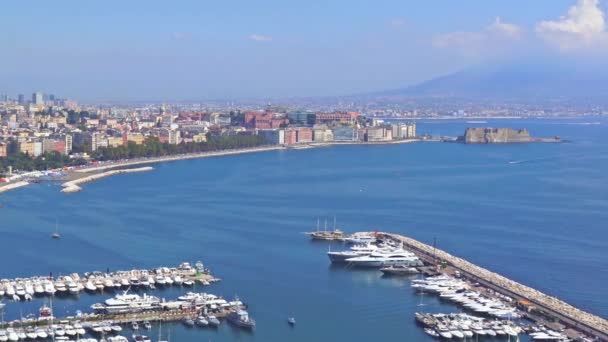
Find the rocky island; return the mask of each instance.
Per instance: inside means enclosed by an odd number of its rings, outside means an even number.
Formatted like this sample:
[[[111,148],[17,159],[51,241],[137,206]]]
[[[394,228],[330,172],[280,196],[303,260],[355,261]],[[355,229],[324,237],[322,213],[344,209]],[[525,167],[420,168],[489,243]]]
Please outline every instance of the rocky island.
[[[467,128],[464,135],[459,137],[457,141],[467,144],[485,144],[508,143],[522,143],[545,142],[561,142],[561,138],[557,136],[549,138],[537,138],[531,136],[528,130],[524,129],[500,128],[485,128]]]

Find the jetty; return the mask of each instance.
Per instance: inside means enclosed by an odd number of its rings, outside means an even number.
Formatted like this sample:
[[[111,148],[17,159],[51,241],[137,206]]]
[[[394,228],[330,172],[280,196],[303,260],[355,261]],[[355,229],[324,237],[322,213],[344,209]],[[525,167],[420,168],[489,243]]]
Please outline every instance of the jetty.
[[[379,238],[392,240],[411,251],[428,264],[442,267],[447,271],[458,272],[461,276],[494,292],[512,298],[522,305],[526,311],[526,318],[542,323],[553,324],[559,324],[573,332],[577,332],[596,337],[603,341],[608,341],[608,320],[579,309],[555,297],[546,294],[486,269],[439,249],[411,238],[401,235],[389,233],[378,233]]]
[[[103,178],[115,175],[121,174],[141,172],[151,171],[154,167],[146,167],[127,169],[113,170],[95,174],[70,181],[63,183],[61,192],[67,193],[71,193],[80,191],[83,189],[78,185],[90,182]]]
[[[6,185],[0,186],[0,193],[1,193],[15,189],[25,186],[29,185],[30,183],[26,181],[17,181],[19,182],[9,183]]]

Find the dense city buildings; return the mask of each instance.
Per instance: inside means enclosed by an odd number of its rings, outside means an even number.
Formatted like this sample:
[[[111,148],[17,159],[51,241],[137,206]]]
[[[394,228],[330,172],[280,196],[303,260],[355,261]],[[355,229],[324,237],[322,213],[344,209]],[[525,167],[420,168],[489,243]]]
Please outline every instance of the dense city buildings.
[[[107,151],[143,146],[147,147],[150,142],[182,147],[173,151],[183,150],[187,144],[202,144],[212,142],[223,137],[258,136],[268,145],[291,145],[316,143],[363,142],[383,142],[399,139],[413,139],[417,136],[414,123],[400,121],[393,123],[388,123],[372,114],[368,116],[352,110],[303,110],[295,108],[247,105],[242,108],[214,106],[207,107],[179,104],[157,104],[134,106],[130,105],[118,106],[80,105],[74,101],[38,91],[32,94],[31,101],[20,94],[14,98],[4,94],[0,99],[0,169],[11,163],[12,156],[21,156],[43,160],[53,154],[62,155],[71,158],[91,158],[121,154]]]

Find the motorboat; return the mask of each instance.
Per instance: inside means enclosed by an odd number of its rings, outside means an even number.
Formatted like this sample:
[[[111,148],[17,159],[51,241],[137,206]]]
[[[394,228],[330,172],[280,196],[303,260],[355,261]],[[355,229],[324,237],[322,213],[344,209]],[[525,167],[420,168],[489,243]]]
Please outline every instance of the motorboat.
[[[187,317],[183,319],[182,322],[186,327],[193,327],[195,324],[194,320],[191,318]]]
[[[148,336],[144,335],[133,335],[133,338],[134,342],[151,342],[151,340]]]
[[[361,233],[355,233],[351,235],[344,238],[343,239],[344,242],[354,244],[362,244],[375,243],[377,240],[375,236],[375,234],[371,233],[363,232],[359,232]]]
[[[210,326],[216,327],[220,325],[221,323],[219,319],[215,316],[208,316],[207,319]]]
[[[203,316],[199,316],[196,321],[196,325],[203,327],[205,327],[209,325],[209,324],[208,320],[204,317]]]
[[[227,317],[228,322],[238,327],[246,329],[253,329],[255,326],[255,322],[249,315],[247,311],[240,309],[235,312],[231,312]]]
[[[292,326],[296,324],[296,321],[294,317],[290,317],[287,319],[287,323]]]
[[[97,288],[92,281],[88,280],[85,284],[85,289],[88,291],[94,292],[97,291]]]
[[[408,275],[417,274],[419,273],[418,269],[404,265],[391,265],[393,266],[384,267],[379,270],[385,275]]]

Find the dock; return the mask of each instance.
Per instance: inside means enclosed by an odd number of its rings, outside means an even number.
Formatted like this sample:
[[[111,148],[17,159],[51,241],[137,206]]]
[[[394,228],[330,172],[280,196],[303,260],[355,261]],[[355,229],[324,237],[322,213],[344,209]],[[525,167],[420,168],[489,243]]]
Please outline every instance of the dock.
[[[571,335],[577,332],[596,337],[603,341],[608,341],[608,320],[581,310],[563,301],[476,265],[468,261],[450,254],[444,251],[405,236],[389,233],[377,233],[380,238],[393,240],[414,253],[427,264],[444,267],[447,271],[458,272],[465,278],[495,292],[512,298],[520,303],[525,303],[526,317],[539,323],[551,325],[560,325],[569,330]]]

